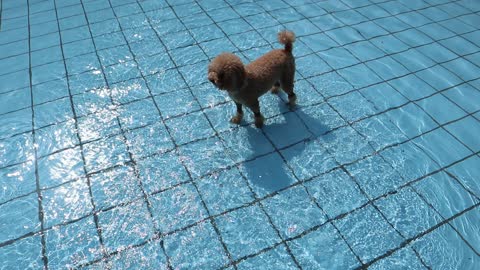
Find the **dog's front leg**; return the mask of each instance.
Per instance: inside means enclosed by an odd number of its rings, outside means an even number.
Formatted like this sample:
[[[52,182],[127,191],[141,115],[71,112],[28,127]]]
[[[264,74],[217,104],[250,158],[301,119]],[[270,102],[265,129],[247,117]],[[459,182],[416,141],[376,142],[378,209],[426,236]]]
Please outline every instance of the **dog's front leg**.
[[[264,122],[264,118],[261,114],[260,110],[260,106],[258,101],[257,99],[256,103],[249,107],[254,113],[255,125],[257,128],[261,128],[262,127]]]
[[[241,120],[242,120],[243,116],[242,104],[235,102],[236,106],[236,111],[237,109],[236,115],[232,117],[230,121],[235,124],[240,124]]]

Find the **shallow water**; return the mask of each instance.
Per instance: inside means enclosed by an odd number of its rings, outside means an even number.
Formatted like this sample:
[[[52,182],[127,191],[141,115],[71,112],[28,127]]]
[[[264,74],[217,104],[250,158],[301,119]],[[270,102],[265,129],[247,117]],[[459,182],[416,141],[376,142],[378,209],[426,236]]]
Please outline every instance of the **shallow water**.
[[[376,269],[476,269],[480,267],[478,222],[480,199],[480,145],[476,135],[480,129],[480,3],[471,0],[373,1],[120,1],[6,1],[0,3],[0,269],[165,269],[298,269],[353,269],[361,266]],[[208,82],[206,72],[209,61],[223,51],[234,52],[246,63],[279,46],[275,35],[287,27],[298,35],[295,43],[297,108],[289,109],[286,94],[261,96],[260,103],[266,121],[263,129],[254,128],[252,115],[247,109],[240,127],[228,123],[236,110],[226,94]]]

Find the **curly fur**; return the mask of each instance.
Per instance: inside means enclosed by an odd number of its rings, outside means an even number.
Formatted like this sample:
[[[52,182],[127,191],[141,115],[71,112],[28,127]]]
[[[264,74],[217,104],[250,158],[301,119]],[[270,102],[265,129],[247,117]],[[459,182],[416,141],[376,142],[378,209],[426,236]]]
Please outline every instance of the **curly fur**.
[[[289,31],[283,31],[278,34],[278,39],[280,43],[285,45],[284,49],[273,50],[269,52],[245,66],[239,57],[229,53],[223,53],[219,55],[212,61],[208,67],[208,80],[221,90],[226,90],[228,94],[236,104],[237,108],[237,114],[230,120],[234,123],[240,123],[243,115],[242,106],[246,106],[254,112],[255,116],[255,125],[260,128],[263,124],[263,118],[260,112],[259,97],[269,91],[276,92],[280,87],[288,94],[290,106],[294,106],[296,98],[293,88],[295,69],[295,60],[292,53],[293,45],[295,38],[294,32]]]

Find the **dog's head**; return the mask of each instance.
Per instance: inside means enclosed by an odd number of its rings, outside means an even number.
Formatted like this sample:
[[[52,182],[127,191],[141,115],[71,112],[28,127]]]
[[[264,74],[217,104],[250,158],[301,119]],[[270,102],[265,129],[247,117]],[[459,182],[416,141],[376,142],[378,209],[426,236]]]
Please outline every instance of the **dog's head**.
[[[234,91],[240,89],[244,85],[246,76],[244,66],[240,58],[230,53],[222,53],[212,60],[208,68],[208,80],[221,90]]]

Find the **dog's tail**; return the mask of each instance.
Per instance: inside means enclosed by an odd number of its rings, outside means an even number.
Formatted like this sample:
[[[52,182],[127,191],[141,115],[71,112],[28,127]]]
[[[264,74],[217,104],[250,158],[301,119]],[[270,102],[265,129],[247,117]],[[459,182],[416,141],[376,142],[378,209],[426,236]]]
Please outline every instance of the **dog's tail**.
[[[278,33],[278,39],[280,43],[285,45],[285,51],[290,52],[291,54],[293,47],[293,45],[292,45],[295,40],[295,35],[293,32],[286,30],[283,31]]]

